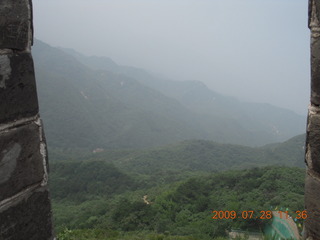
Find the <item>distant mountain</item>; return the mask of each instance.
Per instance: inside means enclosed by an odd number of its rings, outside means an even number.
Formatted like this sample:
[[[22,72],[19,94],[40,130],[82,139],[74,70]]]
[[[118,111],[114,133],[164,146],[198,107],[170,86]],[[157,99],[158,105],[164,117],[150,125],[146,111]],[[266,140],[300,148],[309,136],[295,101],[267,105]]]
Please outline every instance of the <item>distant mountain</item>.
[[[78,62],[75,58],[57,49],[37,41],[34,48],[33,53],[36,68],[37,83],[41,114],[44,120],[48,142],[53,146],[67,148],[124,148],[153,146],[195,137],[199,138],[206,134],[204,130],[197,128],[198,120],[175,99],[169,98],[158,92],[141,84],[137,80],[116,73],[105,71],[95,71]]]
[[[213,91],[200,81],[174,81],[161,76],[157,76],[139,68],[117,65],[111,58],[94,56],[88,57],[83,55],[71,49],[60,48],[64,51],[74,56],[77,60],[93,69],[97,70],[102,69],[119,73],[135,78],[141,83],[166,95],[179,101],[185,107],[200,116],[205,127],[209,135],[215,135],[214,140],[230,143],[237,143],[256,146],[265,144],[269,142],[281,142],[294,136],[305,132],[306,117],[297,114],[290,110],[277,107],[264,103],[252,103],[240,101],[233,97],[225,96]]]
[[[108,58],[94,57],[86,57],[72,50],[54,48],[40,41],[36,41],[33,49],[41,114],[44,121],[49,146],[65,148],[85,148],[89,149],[102,148],[108,149],[115,148],[140,148],[163,145],[189,139],[199,139],[212,140],[224,143],[231,143],[255,146],[282,141],[305,131],[305,118],[290,111],[265,104],[245,103],[232,98],[223,96],[212,91],[200,82],[191,81],[183,82],[173,81],[152,75],[145,71],[140,69],[118,65]]]

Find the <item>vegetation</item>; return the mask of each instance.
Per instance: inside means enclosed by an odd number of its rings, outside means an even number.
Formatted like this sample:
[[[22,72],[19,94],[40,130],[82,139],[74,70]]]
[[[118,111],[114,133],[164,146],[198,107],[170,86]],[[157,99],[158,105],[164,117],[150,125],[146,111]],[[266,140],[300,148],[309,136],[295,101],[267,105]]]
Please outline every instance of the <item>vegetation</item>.
[[[161,234],[146,232],[120,232],[112,230],[98,229],[82,229],[72,230],[66,229],[58,235],[58,240],[199,240],[199,238],[192,237],[188,236],[171,236],[167,234]],[[219,237],[212,240],[226,240],[226,238]]]
[[[226,230],[237,229],[260,232],[269,219],[243,219],[239,214],[245,211],[255,211],[255,217],[259,217],[260,211],[266,211],[281,207],[290,209],[293,217],[295,211],[303,209],[304,170],[286,166],[300,166],[299,159],[303,162],[303,147],[304,136],[302,135],[281,144],[275,144],[259,148],[253,148],[227,144],[220,144],[209,141],[189,141],[148,150],[109,150],[94,154],[83,151],[62,151],[58,149],[51,149],[50,154],[51,158],[50,180],[56,229],[61,239],[181,239],[209,239],[226,237]],[[212,219],[214,210],[219,211],[236,211],[239,216],[234,219]],[[266,167],[273,164],[278,166]]]
[[[179,180],[182,172],[184,176],[188,171],[191,175],[195,172],[215,172],[233,169],[244,169],[269,165],[288,166],[304,167],[304,147],[305,135],[300,135],[283,143],[270,145],[258,148],[254,148],[237,145],[225,144],[202,140],[192,140],[156,148],[140,150],[106,150],[103,152],[94,154],[81,152],[78,153],[74,152],[67,154],[56,149],[50,149],[51,160],[55,162],[59,160],[72,159],[76,161],[89,159],[93,160],[104,161],[112,164],[124,172],[137,173],[145,175],[152,183],[156,178],[160,182],[170,182]]]
[[[61,163],[51,165],[51,179],[52,197],[58,200],[67,198],[70,200],[81,202],[86,200],[92,196],[98,197],[101,196],[110,196],[121,193],[128,190],[132,190],[136,189],[137,185],[133,179],[127,175],[121,172],[111,164],[97,161],[92,161],[90,162],[59,162]]]
[[[56,228],[63,236],[72,235],[69,239],[78,239],[77,235],[93,234],[91,239],[100,239],[109,234],[111,239],[130,239],[130,237],[143,235],[147,239],[181,239],[173,236],[179,236],[183,239],[211,239],[215,237],[225,237],[225,231],[232,228],[260,231],[268,220],[256,218],[248,219],[237,218],[233,219],[213,219],[212,211],[235,211],[239,213],[250,210],[255,211],[256,217],[261,215],[260,211],[272,210],[275,206],[289,208],[292,212],[303,209],[303,193],[304,171],[298,168],[276,167],[255,168],[241,171],[231,171],[209,174],[203,174],[178,182],[174,182],[155,187],[139,185],[136,181],[132,181],[132,189],[124,189],[122,184],[131,178],[126,174],[118,171],[112,167],[117,179],[112,184],[115,188],[119,187],[119,191],[115,194],[109,194],[110,175],[97,181],[100,175],[98,169],[111,166],[104,162],[91,162],[81,163],[76,173],[79,179],[74,179],[72,172],[75,166],[73,164],[53,163],[51,182],[53,195],[56,196],[53,204]],[[81,178],[86,179],[86,186],[79,188],[71,188],[67,191],[61,191],[57,194],[53,192],[66,184],[56,179],[58,169],[63,169],[68,176],[66,183],[77,181]],[[98,194],[87,187],[97,182],[97,186],[106,185],[106,188],[99,188]],[[73,229],[70,234],[64,229]],[[106,228],[106,231],[99,231]]]

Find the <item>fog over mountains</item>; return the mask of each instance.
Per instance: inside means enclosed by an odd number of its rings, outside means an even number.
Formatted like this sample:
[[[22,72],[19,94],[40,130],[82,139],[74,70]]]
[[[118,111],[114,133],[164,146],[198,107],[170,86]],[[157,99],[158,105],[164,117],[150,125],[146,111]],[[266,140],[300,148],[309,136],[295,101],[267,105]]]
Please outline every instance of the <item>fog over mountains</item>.
[[[118,65],[109,58],[105,57],[88,57],[69,49],[54,48],[36,39],[33,49],[40,107],[40,112],[44,122],[48,144],[52,147],[93,149],[100,148],[110,149],[115,148],[142,148],[167,144],[190,139],[201,139],[227,143],[255,146],[286,140],[294,136],[305,132],[305,118],[289,110],[283,109],[267,104],[241,102],[234,98],[224,96],[215,92],[200,81],[176,81],[151,74],[144,70],[131,67]]]

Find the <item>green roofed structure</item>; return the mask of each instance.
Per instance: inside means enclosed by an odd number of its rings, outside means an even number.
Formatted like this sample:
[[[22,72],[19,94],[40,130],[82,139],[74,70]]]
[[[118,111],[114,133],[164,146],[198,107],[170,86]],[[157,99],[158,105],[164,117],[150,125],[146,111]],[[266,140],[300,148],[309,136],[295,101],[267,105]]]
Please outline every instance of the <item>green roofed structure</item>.
[[[289,215],[284,214],[280,215],[278,211],[272,211],[273,215],[272,222],[266,226],[264,230],[265,236],[270,237],[270,239],[277,240],[292,239],[297,240],[301,239],[297,226],[293,220]]]

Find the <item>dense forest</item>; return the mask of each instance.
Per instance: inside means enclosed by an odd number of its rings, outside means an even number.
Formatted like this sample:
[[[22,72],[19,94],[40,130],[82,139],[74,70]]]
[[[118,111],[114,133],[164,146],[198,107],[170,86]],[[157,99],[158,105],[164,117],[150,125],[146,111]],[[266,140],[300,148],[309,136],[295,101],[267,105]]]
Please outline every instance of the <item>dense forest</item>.
[[[146,235],[155,234],[164,237],[156,239],[170,239],[170,236],[188,236],[180,239],[209,239],[226,236],[226,230],[237,229],[261,232],[268,219],[213,219],[212,211],[234,211],[239,212],[251,210],[257,214],[261,211],[273,210],[277,207],[291,210],[290,214],[303,209],[304,170],[296,168],[282,167],[273,167],[253,168],[249,170],[228,171],[219,173],[198,173],[193,177],[180,181],[146,188],[139,178],[131,178],[126,174],[117,171],[115,167],[103,162],[92,161],[75,166],[73,162],[52,164],[51,185],[53,196],[53,206],[57,231],[63,236],[70,235],[70,239],[79,239],[76,234],[96,234],[101,237],[96,239],[121,239],[126,235]]]
[[[222,239],[226,237],[226,230],[239,229],[247,231],[262,232],[264,226],[268,223],[269,219],[212,219],[213,215],[212,211],[234,211],[239,212],[251,210],[257,214],[261,211],[268,211],[278,208],[289,209],[291,215],[295,218],[295,211],[303,210],[304,172],[296,156],[303,149],[297,151],[305,136],[299,136],[284,143],[256,148],[219,144],[207,141],[189,141],[149,150],[112,150],[94,154],[86,154],[74,152],[67,154],[57,150],[52,150],[50,182],[56,230],[61,239],[172,239]],[[295,153],[290,160],[289,152]]]

